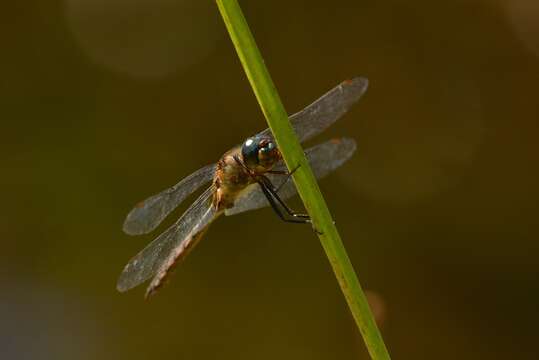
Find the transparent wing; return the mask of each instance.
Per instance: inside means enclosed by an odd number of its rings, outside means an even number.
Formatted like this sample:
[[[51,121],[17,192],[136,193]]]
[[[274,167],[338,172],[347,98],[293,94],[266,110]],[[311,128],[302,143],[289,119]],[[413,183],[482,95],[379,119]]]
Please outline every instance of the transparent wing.
[[[354,140],[349,138],[344,138],[340,139],[335,139],[310,148],[305,152],[313,171],[317,179],[323,177],[338,168],[350,158],[356,149],[356,144]],[[227,216],[236,214],[247,211],[269,206],[269,203],[257,184],[252,184],[239,196],[232,208],[225,210]],[[284,200],[296,194],[296,189],[291,179],[289,179],[278,192],[279,196]],[[287,178],[282,175],[269,174],[268,176],[275,188],[279,188]],[[285,169],[284,164],[280,164],[276,169]]]
[[[349,110],[354,103],[358,101],[368,88],[368,79],[361,77],[357,77],[350,80],[343,81],[343,82],[329,91],[313,103],[294,115],[290,116],[291,123],[300,141],[303,142],[322,132]],[[271,131],[268,128],[257,135],[272,136]]]
[[[215,164],[211,164],[200,169],[183,179],[174,186],[146,199],[130,211],[125,220],[123,226],[124,232],[131,235],[136,235],[148,233],[155,229],[169,213],[175,209],[184,199],[205,184],[212,180],[215,170]]]
[[[126,291],[138,285],[154,276],[158,277],[162,275],[164,271],[168,271],[172,265],[184,257],[200,238],[199,234],[219,215],[212,205],[212,196],[215,189],[211,186],[195,201],[175,223],[148,245],[139,253],[128,262],[120,276],[117,283],[117,289],[122,292]]]
[[[343,82],[325,94],[306,108],[290,117],[293,126],[301,142],[305,141],[323,131],[344,114],[363,94],[367,90],[368,82],[366,78],[358,77]],[[174,186],[145,200],[131,210],[124,223],[123,229],[127,234],[134,235],[148,233],[155,229],[169,213],[175,209],[186,197],[211,180],[215,171],[215,165],[213,164],[200,169],[184,179]],[[267,129],[259,133],[259,135],[271,136],[271,130]]]

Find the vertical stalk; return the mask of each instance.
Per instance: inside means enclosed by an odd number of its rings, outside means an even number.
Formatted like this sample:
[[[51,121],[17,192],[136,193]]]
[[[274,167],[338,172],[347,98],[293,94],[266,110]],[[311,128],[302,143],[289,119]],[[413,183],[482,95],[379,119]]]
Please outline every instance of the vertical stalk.
[[[242,12],[237,0],[216,0],[218,7],[247,76],[272,132],[288,169],[292,169],[300,165],[299,169],[294,173],[293,178],[299,194],[312,220],[314,226],[320,233],[319,237],[328,258],[357,325],[364,339],[367,348],[372,359],[391,359],[370,310],[366,297],[362,290],[339,234],[304,153],[291,125],[286,112]]]

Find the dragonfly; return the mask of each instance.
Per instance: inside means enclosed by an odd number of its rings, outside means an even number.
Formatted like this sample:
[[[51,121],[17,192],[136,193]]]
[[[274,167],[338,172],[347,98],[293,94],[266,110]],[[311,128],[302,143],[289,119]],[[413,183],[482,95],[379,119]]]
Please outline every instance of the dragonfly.
[[[177,264],[185,258],[200,240],[211,223],[222,214],[229,216],[252,210],[270,206],[282,220],[295,223],[310,223],[309,215],[296,213],[289,208],[284,201],[296,194],[296,189],[289,178],[296,169],[287,171],[270,129],[265,129],[225,153],[217,163],[205,166],[184,178],[177,184],[141,202],[130,211],[123,225],[123,231],[130,235],[139,235],[151,232],[190,195],[209,183],[210,185],[173,224],[130,260],[124,268],[117,282],[117,291],[124,292],[152,279],[146,291],[146,298],[152,296],[163,284]],[[368,80],[362,76],[341,82],[306,108],[288,117],[300,142],[305,142],[326,129],[344,114],[362,97],[368,86]],[[345,163],[356,150],[356,142],[348,137],[331,140],[308,149],[304,151],[315,176],[321,178]]]

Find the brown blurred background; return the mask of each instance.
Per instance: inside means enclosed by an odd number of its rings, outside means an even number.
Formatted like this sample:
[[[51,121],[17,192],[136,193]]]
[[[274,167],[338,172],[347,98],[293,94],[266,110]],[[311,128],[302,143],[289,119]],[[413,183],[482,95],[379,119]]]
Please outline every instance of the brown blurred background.
[[[116,279],[126,262],[156,235],[130,237],[120,232],[124,216],[136,202],[171,185],[203,165],[216,160],[227,148],[266,126],[213,1],[188,0],[6,1],[0,13],[1,59],[0,63],[1,169],[2,209],[0,215],[0,359],[367,359],[366,352],[321,247],[309,227],[284,224],[268,209],[220,219],[162,292],[150,302],[144,302],[142,287],[122,295],[115,291]],[[354,159],[320,183],[361,281],[383,309],[382,332],[394,359],[537,359],[539,331],[538,232],[539,5],[536,0],[298,1],[241,1],[247,17],[289,113],[297,111],[343,79],[358,75],[368,76],[372,84],[362,102],[315,142],[341,135],[353,136],[360,145]]]

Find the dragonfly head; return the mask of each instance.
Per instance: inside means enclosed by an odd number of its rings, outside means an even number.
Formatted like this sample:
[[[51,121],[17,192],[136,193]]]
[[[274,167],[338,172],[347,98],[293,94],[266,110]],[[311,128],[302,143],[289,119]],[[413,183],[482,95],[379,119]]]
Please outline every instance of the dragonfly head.
[[[243,144],[241,149],[243,161],[247,167],[254,171],[268,171],[282,158],[273,139],[269,137],[255,136],[247,139]]]

